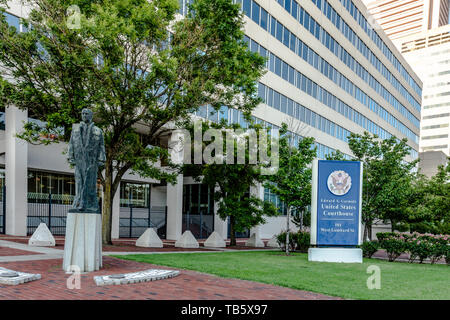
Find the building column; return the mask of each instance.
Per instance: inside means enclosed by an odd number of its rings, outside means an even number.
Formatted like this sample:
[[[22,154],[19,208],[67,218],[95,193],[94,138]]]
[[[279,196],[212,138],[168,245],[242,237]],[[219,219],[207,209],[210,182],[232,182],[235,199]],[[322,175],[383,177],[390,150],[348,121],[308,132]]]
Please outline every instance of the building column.
[[[176,179],[176,184],[174,185],[167,183],[167,232],[166,239],[171,240],[177,240],[181,237],[182,231],[182,216],[183,194],[183,174],[179,174]],[[172,162],[179,164],[183,164],[184,151],[182,142],[183,136],[182,132],[176,130],[170,135],[168,146],[170,155]]]
[[[228,233],[228,218],[224,220],[221,219],[217,213],[219,207],[218,202],[214,202],[214,231],[218,232],[221,237],[225,240],[229,237],[227,237]]]
[[[111,238],[114,239],[118,239],[120,236],[119,230],[120,224],[120,182],[119,185],[113,199],[112,210],[112,219],[111,234]]]
[[[15,135],[23,130],[23,126],[27,119],[27,111],[23,111],[14,106],[10,106],[6,108],[5,117],[5,174],[6,196],[6,234],[20,236],[27,236],[27,212],[28,208],[27,199],[27,167],[28,147],[27,142],[16,137]]]

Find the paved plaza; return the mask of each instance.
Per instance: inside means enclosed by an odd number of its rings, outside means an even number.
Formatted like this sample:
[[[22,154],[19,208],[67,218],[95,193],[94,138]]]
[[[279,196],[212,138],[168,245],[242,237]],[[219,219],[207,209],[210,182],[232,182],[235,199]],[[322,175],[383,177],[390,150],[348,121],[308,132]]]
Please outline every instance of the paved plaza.
[[[198,272],[124,260],[108,256],[103,256],[103,266],[101,270],[80,275],[80,289],[68,289],[67,280],[71,275],[64,272],[62,268],[63,241],[57,239],[57,246],[52,248],[36,247],[31,247],[24,243],[23,239],[12,239],[6,240],[0,240],[0,267],[23,272],[42,274],[41,280],[13,286],[5,285],[0,285],[0,300],[159,300],[276,300],[306,300],[339,299],[319,294],[249,281],[223,278]],[[97,286],[94,281],[93,276],[127,273],[141,271],[148,269],[180,270],[180,274],[174,278],[134,284]],[[110,251],[103,254],[112,254],[115,248],[119,248],[117,253],[122,254],[130,252],[149,253],[141,251],[131,245],[131,241],[123,241],[122,245],[118,244],[109,247]],[[165,247],[158,250],[153,248],[144,248],[151,252],[159,253],[179,251],[188,253],[188,249],[181,250],[173,247],[170,243],[165,243]],[[199,252],[210,251],[201,247],[192,251]]]

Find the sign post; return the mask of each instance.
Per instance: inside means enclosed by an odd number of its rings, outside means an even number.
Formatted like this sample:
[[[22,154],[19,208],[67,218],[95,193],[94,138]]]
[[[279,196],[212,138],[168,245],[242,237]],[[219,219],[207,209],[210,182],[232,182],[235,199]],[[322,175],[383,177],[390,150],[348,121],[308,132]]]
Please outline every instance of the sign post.
[[[358,263],[362,263],[362,249],[355,247],[361,244],[361,240],[362,176],[362,163],[357,161],[346,161],[314,160],[313,164],[312,181],[311,230],[311,244],[313,248],[308,249],[308,261]]]

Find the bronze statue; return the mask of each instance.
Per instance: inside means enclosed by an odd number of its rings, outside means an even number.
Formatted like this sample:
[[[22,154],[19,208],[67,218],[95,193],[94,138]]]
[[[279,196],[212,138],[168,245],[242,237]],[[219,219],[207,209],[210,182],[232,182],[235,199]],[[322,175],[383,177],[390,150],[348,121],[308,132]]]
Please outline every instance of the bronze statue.
[[[68,149],[68,159],[69,163],[75,166],[75,179],[76,193],[72,207],[69,212],[95,213],[102,214],[98,204],[97,191],[97,182],[98,168],[103,166],[106,160],[103,133],[101,129],[94,125],[92,121],[93,113],[90,109],[83,109],[81,114],[82,122],[73,125],[71,136]]]

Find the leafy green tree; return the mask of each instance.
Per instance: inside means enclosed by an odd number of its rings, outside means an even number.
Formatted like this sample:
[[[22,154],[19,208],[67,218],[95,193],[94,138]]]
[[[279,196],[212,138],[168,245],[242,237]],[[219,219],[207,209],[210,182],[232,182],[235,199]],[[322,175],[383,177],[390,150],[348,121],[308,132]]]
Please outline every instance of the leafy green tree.
[[[410,148],[407,144],[407,139],[399,140],[393,136],[388,139],[380,140],[377,135],[373,135],[365,131],[363,135],[351,133],[348,139],[350,148],[354,156],[354,160],[363,162],[362,220],[364,227],[364,240],[368,235],[371,239],[371,231],[374,220],[379,219],[385,221],[390,221],[393,230],[397,223],[405,219],[405,211],[408,206],[409,195],[412,182],[415,176],[413,172],[418,160],[407,162],[403,159],[410,153]]]
[[[242,129],[238,124],[228,125],[223,122],[218,124],[202,122],[202,134],[209,129],[216,129],[222,141],[214,141],[223,152],[223,156],[217,157],[213,162],[198,164],[185,164],[182,169],[186,174],[191,175],[194,179],[214,188],[214,200],[219,204],[217,213],[223,221],[229,217],[230,225],[230,245],[236,245],[235,232],[242,232],[254,226],[265,223],[265,217],[279,214],[274,205],[257,197],[251,190],[263,182],[266,177],[261,170],[268,167],[260,158],[255,161],[251,161],[250,150],[256,150],[256,146],[244,132],[238,133]],[[261,127],[257,125],[251,125],[249,129],[254,129],[258,140],[265,137],[259,135]],[[204,141],[201,148],[203,155],[209,145]],[[216,147],[210,154],[214,157],[218,156]],[[226,134],[233,130],[239,137]],[[227,158],[233,159],[233,163],[226,161]],[[195,153],[194,141],[191,146]],[[242,161],[239,162],[240,153]]]
[[[32,9],[29,18],[22,22],[28,31],[21,33],[7,25],[4,15],[0,15],[0,62],[2,69],[0,80],[0,107],[11,105],[28,110],[29,116],[46,122],[44,126],[28,123],[20,137],[34,144],[45,144],[68,140],[73,123],[80,121],[80,111],[86,107],[93,110],[95,123],[103,130],[105,138],[106,160],[104,169],[99,175],[103,190],[103,243],[111,243],[112,200],[123,175],[129,170],[142,176],[174,182],[174,172],[162,169],[157,163],[162,159],[171,167],[167,147],[161,146],[161,140],[174,127],[181,125],[199,106],[210,104],[216,107],[223,105],[250,110],[258,104],[256,82],[263,73],[264,59],[258,55],[249,51],[243,39],[243,15],[232,0],[195,0],[186,18],[176,19],[178,0],[93,0],[24,0]]]
[[[312,173],[311,164],[316,155],[316,149],[314,146],[314,138],[310,137],[303,138],[298,142],[298,146],[294,146],[294,139],[292,135],[288,130],[287,124],[283,123],[280,133],[279,146],[279,170],[273,175],[269,175],[265,187],[270,189],[272,193],[276,194],[285,204],[287,208],[287,230],[289,230],[289,223],[292,211],[296,211],[302,217],[307,207],[311,202],[311,181]],[[289,243],[289,232],[286,232],[286,243]],[[286,254],[289,254],[289,246],[286,246]],[[300,221],[300,229],[303,225],[303,221]]]
[[[411,232],[416,231],[422,233],[433,233],[450,234],[450,165],[448,164],[445,166],[439,166],[437,174],[429,178],[421,174],[412,185],[411,192],[409,196],[410,201],[407,210],[408,217],[403,222]]]

